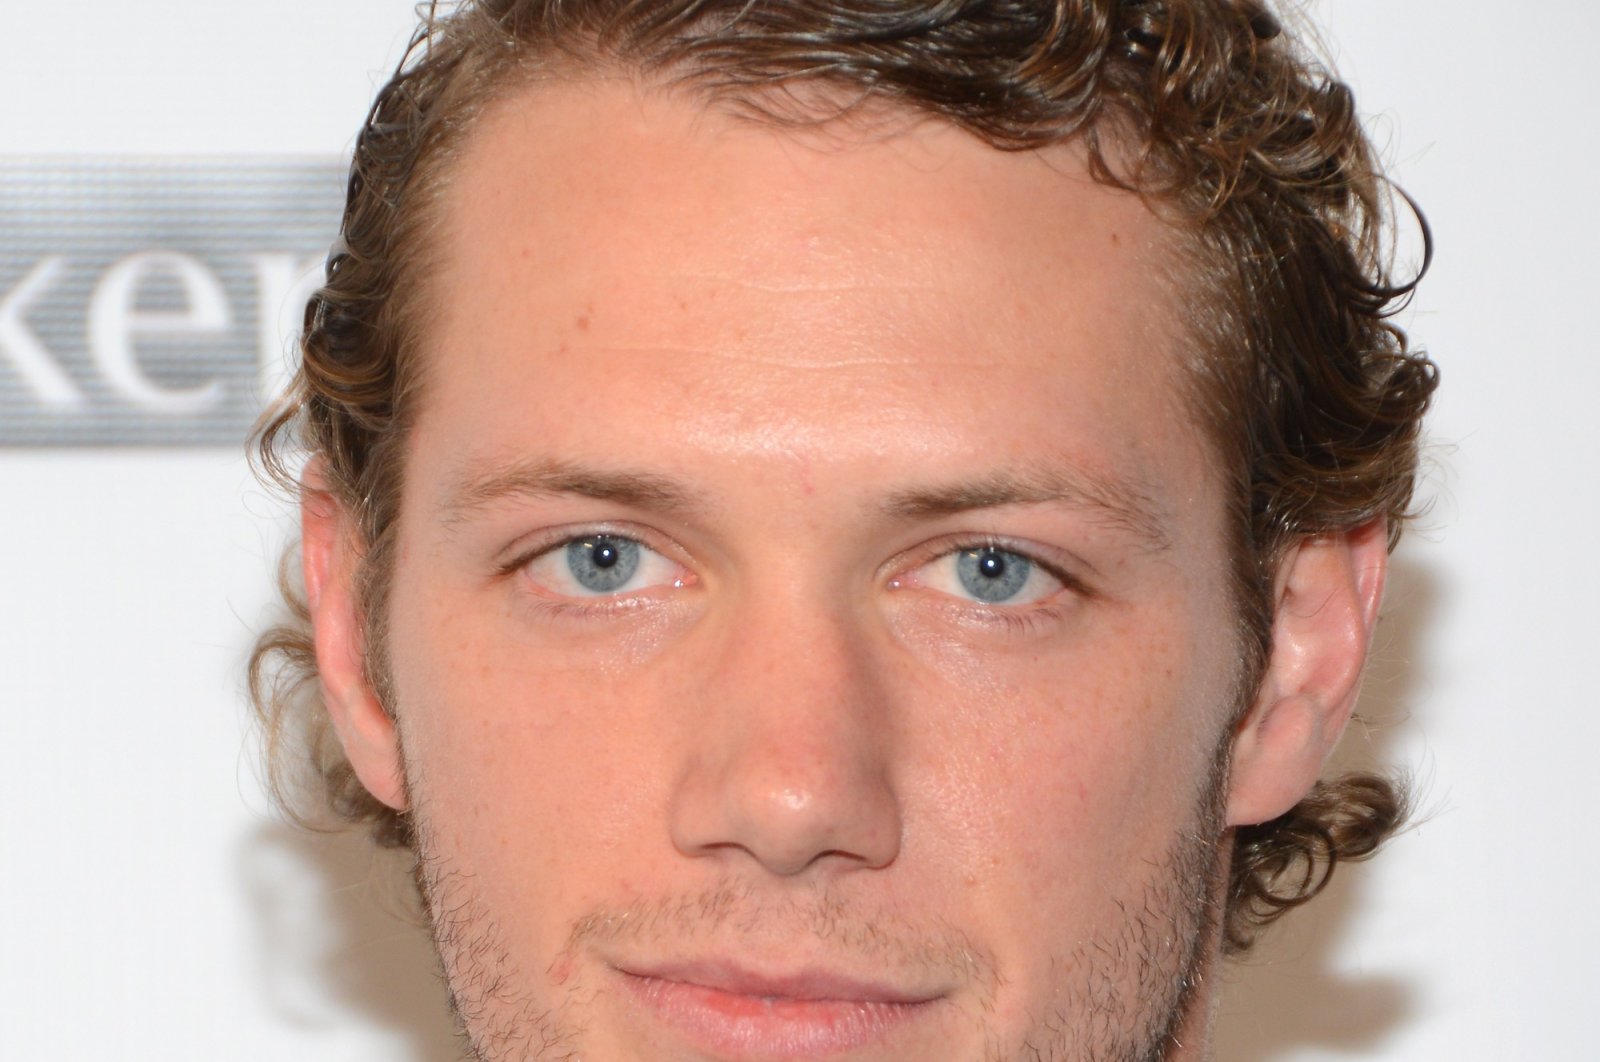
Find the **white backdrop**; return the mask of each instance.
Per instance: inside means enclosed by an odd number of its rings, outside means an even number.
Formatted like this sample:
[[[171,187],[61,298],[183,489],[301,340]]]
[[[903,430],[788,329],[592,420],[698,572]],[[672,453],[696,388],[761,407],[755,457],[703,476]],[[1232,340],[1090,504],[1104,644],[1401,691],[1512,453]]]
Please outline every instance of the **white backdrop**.
[[[1428,211],[1439,257],[1406,322],[1442,365],[1445,381],[1430,433],[1432,515],[1400,551],[1367,710],[1410,710],[1410,722],[1352,742],[1354,755],[1415,768],[1425,818],[1373,864],[1343,872],[1331,892],[1284,927],[1249,965],[1229,972],[1219,1052],[1224,1062],[1569,1060],[1597,1057],[1583,1018],[1600,983],[1600,920],[1589,894],[1600,876],[1600,835],[1589,807],[1600,721],[1590,673],[1598,637],[1600,481],[1586,452],[1600,387],[1594,325],[1597,154],[1588,65],[1600,10],[1585,0],[1551,0],[1536,6],[1461,0],[1324,0],[1311,8],[1400,179]],[[240,689],[245,650],[268,608],[270,575],[285,527],[282,505],[252,484],[239,450],[0,450],[0,913],[0,1058],[446,1062],[456,1056],[418,933],[388,916],[361,842],[303,836],[274,821],[261,794]],[[0,156],[93,154],[338,157],[412,24],[411,0],[167,0],[163,4],[0,0]]]

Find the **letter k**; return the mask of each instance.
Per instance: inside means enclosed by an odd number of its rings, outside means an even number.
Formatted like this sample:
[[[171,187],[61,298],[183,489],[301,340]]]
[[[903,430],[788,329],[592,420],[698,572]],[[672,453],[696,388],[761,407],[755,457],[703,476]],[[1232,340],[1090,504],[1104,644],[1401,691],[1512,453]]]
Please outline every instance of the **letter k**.
[[[66,269],[62,256],[50,256],[42,259],[0,303],[0,350],[18,370],[23,380],[42,403],[60,411],[82,407],[86,401],[80,390],[24,321],[24,313],[36,299],[52,286]]]

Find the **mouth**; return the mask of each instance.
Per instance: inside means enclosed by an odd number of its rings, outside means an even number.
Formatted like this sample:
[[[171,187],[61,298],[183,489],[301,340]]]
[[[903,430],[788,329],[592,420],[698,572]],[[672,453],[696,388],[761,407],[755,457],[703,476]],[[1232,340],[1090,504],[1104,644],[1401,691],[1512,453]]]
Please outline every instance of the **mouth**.
[[[757,973],[730,963],[708,962],[617,969],[625,985],[644,1008],[711,1056],[733,1060],[771,1060],[825,1057],[892,1040],[905,1026],[928,1015],[943,994],[910,990],[886,983],[862,980],[823,970],[805,970],[776,976]]]

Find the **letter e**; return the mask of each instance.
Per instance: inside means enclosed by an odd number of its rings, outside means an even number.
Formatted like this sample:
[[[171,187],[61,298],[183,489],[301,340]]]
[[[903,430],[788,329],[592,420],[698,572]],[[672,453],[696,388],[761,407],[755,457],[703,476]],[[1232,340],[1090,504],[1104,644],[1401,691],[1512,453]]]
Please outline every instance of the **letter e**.
[[[232,325],[224,289],[208,269],[192,257],[172,252],[146,252],[127,257],[110,268],[95,289],[89,311],[89,349],[101,374],[121,396],[150,411],[169,414],[193,414],[216,402],[222,395],[222,383],[216,380],[189,388],[166,388],[149,379],[136,360],[134,342],[138,337],[187,336],[222,333]],[[152,276],[164,274],[176,279],[184,292],[186,307],[181,311],[143,311],[135,305],[140,286]]]

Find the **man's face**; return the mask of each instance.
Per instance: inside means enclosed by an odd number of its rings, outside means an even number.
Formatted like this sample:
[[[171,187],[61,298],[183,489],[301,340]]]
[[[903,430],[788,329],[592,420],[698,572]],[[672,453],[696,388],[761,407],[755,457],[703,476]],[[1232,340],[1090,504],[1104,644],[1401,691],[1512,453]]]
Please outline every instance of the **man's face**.
[[[1171,236],[1137,200],[1092,183],[1074,151],[1006,155],[943,125],[796,134],[731,119],[682,98],[599,82],[541,87],[490,111],[452,171],[432,261],[420,408],[408,452],[386,648],[409,794],[450,984],[481,1056],[492,1059],[1156,1059],[1203,954],[1219,862],[1215,764],[1238,695],[1219,480],[1181,393],[1177,295],[1164,280]]]

